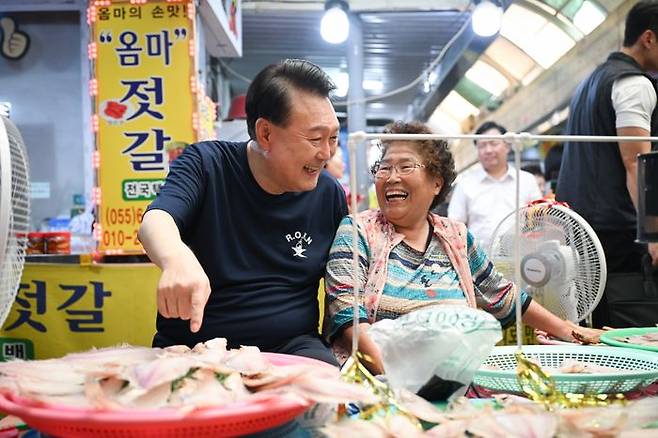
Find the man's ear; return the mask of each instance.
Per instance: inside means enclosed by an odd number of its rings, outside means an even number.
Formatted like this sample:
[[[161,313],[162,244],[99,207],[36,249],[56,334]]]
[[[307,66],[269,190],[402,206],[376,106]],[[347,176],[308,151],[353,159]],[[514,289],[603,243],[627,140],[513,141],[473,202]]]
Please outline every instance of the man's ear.
[[[264,150],[269,152],[272,140],[272,125],[270,121],[261,117],[256,120],[255,126],[256,140],[258,145]]]
[[[652,30],[647,29],[641,34],[639,38],[643,47],[648,48],[650,48],[651,44],[656,44],[658,37]]]

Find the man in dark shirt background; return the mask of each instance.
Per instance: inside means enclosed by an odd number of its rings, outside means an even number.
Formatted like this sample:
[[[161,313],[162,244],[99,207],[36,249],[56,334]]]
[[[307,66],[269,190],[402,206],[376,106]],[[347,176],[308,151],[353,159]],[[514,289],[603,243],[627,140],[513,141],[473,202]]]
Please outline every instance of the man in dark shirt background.
[[[650,141],[625,142],[616,143],[566,143],[557,184],[557,200],[566,202],[590,224],[601,241],[606,257],[608,273],[641,272],[641,262],[649,250],[654,265],[658,265],[658,244],[644,245],[635,242],[637,219],[636,213],[638,192],[637,185],[637,155],[651,151]],[[658,2],[646,0],[637,3],[628,13],[622,50],[613,54],[579,85],[571,101],[569,118],[564,135],[613,136],[655,136],[658,132],[655,81],[645,72],[658,71]],[[607,311],[606,293],[593,315],[595,326],[611,325]]]
[[[335,87],[328,76],[316,65],[302,60],[287,60],[267,67],[255,77],[248,90],[246,100],[247,123],[250,141],[240,143],[211,141],[192,145],[172,164],[165,185],[144,216],[139,238],[151,260],[162,269],[158,290],[157,332],[152,343],[157,347],[179,344],[193,345],[215,337],[227,337],[229,347],[254,344],[264,351],[303,355],[335,364],[335,359],[318,335],[318,283],[324,273],[328,252],[340,220],[347,212],[345,196],[338,182],[322,169],[336,150],[339,126],[329,95]]]

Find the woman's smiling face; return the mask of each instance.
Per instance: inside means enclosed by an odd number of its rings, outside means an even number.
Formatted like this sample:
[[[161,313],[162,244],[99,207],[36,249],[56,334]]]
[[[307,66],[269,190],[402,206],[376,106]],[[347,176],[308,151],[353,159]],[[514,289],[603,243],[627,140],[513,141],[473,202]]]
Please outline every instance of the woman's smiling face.
[[[389,144],[379,165],[380,172],[375,174],[375,187],[380,208],[387,219],[394,225],[404,227],[410,227],[426,220],[432,202],[441,189],[443,180],[438,176],[434,176],[425,168],[426,164],[414,141],[394,141]],[[412,168],[411,173],[400,175],[400,169],[408,171]]]

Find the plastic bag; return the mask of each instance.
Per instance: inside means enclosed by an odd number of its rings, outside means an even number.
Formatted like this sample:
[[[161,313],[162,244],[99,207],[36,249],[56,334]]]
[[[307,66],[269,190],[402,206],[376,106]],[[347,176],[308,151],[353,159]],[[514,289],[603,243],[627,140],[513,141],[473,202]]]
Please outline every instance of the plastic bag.
[[[434,376],[447,381],[459,382],[464,385],[470,384],[475,373],[488,356],[494,346],[502,337],[500,323],[488,313],[464,306],[440,304],[421,309],[402,316],[394,320],[382,320],[374,323],[367,333],[380,348],[387,379],[394,389],[404,388],[416,393]]]

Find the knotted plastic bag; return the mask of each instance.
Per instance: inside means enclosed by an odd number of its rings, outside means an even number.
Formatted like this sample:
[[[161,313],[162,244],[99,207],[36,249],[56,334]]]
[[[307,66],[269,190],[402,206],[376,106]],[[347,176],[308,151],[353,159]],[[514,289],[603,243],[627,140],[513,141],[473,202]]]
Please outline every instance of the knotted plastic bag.
[[[402,316],[394,320],[381,320],[371,326],[368,333],[381,350],[386,376],[392,387],[398,389],[403,388],[416,393],[433,378],[437,377],[445,381],[459,382],[464,385],[470,384],[476,371],[486,359],[494,346],[502,337],[500,323],[488,313],[464,306],[442,304],[424,308]]]

